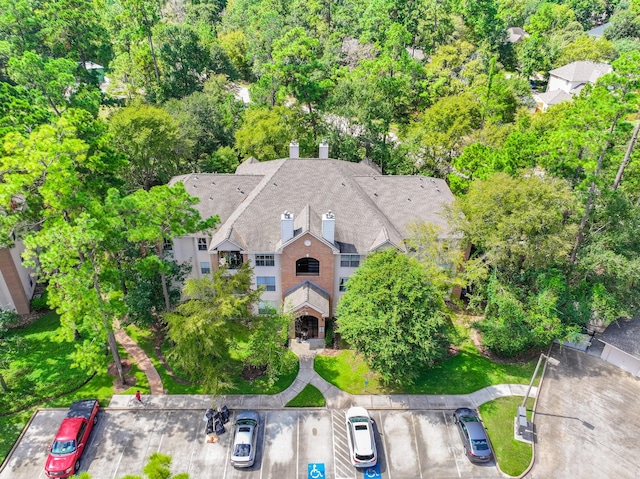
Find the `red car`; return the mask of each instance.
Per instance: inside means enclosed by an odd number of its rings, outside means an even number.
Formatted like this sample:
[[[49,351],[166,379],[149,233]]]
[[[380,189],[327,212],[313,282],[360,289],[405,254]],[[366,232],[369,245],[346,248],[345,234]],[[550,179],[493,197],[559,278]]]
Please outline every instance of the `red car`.
[[[83,453],[94,425],[99,421],[97,415],[99,408],[99,403],[96,398],[74,402],[71,406],[59,429],[53,442],[49,449],[49,455],[44,469],[47,477],[52,478],[67,478],[77,472],[80,466],[80,459]]]

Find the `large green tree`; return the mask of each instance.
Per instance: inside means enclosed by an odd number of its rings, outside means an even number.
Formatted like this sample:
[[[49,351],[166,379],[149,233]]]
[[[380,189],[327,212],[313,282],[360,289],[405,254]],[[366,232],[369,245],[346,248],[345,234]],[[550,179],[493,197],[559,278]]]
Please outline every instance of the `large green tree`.
[[[148,190],[153,186],[167,183],[171,177],[179,173],[182,159],[189,156],[189,145],[180,136],[177,124],[167,111],[161,108],[139,103],[134,103],[114,113],[109,122],[110,131],[113,136],[113,144],[115,148],[129,159],[129,170],[126,175],[127,185],[131,191],[141,188]]]
[[[233,337],[231,332],[241,327],[252,315],[252,308],[262,294],[257,290],[253,290],[251,285],[252,271],[247,262],[243,264],[234,274],[228,274],[227,269],[223,267],[200,279],[187,279],[183,293],[188,300],[180,304],[170,313],[165,315],[167,326],[167,335],[173,346],[168,356],[178,368],[179,372],[191,380],[201,382],[208,393],[216,394],[223,388],[230,385],[229,357],[230,343]]]
[[[452,220],[468,242],[475,245],[477,254],[483,256],[488,267],[497,269],[507,275],[517,275],[523,268],[543,269],[568,260],[576,230],[575,216],[579,209],[573,192],[565,181],[547,175],[531,172],[521,177],[512,177],[503,173],[495,174],[486,180],[473,182],[466,196],[456,199],[453,208]]]
[[[445,311],[443,293],[436,288],[423,266],[416,260],[392,249],[371,254],[349,280],[347,291],[341,298],[337,308],[338,330],[344,340],[364,355],[369,365],[387,381],[408,382],[415,380],[423,369],[434,364],[445,356],[449,342],[448,337],[449,320]]]

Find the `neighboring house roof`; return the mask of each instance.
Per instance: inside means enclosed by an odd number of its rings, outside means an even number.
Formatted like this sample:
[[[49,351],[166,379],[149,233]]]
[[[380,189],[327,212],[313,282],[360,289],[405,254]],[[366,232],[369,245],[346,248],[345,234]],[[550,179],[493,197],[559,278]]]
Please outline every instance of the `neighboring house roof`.
[[[586,83],[595,83],[597,79],[612,71],[612,67],[606,63],[597,63],[589,61],[577,61],[550,71],[549,74],[566,80],[571,82]]]
[[[289,311],[295,311],[305,307],[310,307],[325,316],[329,315],[330,308],[329,304],[330,294],[325,290],[311,281],[307,280],[302,282],[285,292],[284,297],[285,308]]]
[[[570,94],[562,90],[554,90],[549,92],[539,93],[534,94],[534,99],[542,103],[546,107],[558,104],[563,102],[572,100],[573,96]]]
[[[104,67],[91,61],[86,61],[84,65],[87,70],[98,69],[103,69]]]
[[[625,319],[621,318],[609,324],[599,339],[603,342],[612,346],[628,354],[640,359],[640,316],[632,319]]]
[[[587,32],[590,37],[598,38],[602,37],[604,32],[611,24],[612,23],[608,22],[604,24],[596,27],[592,29]]]
[[[511,27],[507,29],[507,41],[511,43],[517,43],[521,41],[525,38],[530,36],[526,31],[519,27]]]
[[[335,214],[334,246],[342,253],[366,254],[377,246],[388,244],[403,249],[408,223],[426,221],[441,227],[441,237],[450,237],[445,218],[440,214],[453,200],[453,196],[444,180],[417,176],[382,176],[377,168],[369,162],[356,163],[331,159],[308,159],[288,158],[263,162],[250,159],[240,165],[235,174],[190,174],[173,178],[170,183],[183,182],[187,191],[201,200],[196,207],[204,219],[219,214],[221,221],[210,242],[210,251],[229,239],[241,244],[250,252],[275,252],[281,245],[281,214],[286,211],[294,213],[294,239],[306,231],[322,239],[322,214],[331,211]]]
[[[418,48],[412,47],[406,47],[406,50],[412,58],[413,58],[420,61],[425,60],[426,56],[423,50]]]

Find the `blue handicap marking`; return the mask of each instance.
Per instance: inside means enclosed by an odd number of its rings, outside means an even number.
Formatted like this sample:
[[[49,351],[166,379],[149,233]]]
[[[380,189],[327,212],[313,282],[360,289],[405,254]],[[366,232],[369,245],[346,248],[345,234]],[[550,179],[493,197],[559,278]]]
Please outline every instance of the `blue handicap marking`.
[[[324,463],[309,463],[308,466],[308,479],[325,479],[325,467]]]
[[[363,477],[367,479],[381,478],[382,477],[379,464],[375,464],[377,465],[370,467],[363,470]]]

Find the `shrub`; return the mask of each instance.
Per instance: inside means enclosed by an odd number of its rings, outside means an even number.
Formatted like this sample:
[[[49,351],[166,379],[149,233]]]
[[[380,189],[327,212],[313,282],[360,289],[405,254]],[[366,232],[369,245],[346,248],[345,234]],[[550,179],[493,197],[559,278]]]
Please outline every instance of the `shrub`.
[[[49,309],[48,302],[47,304],[48,296],[46,290],[43,294],[38,297],[36,297],[32,298],[31,303],[31,309],[35,311],[44,311]]]
[[[334,321],[330,319],[326,321],[325,326],[325,347],[330,348],[334,347],[333,346],[333,339],[334,325]]]
[[[18,324],[20,317],[14,310],[0,310],[0,331],[8,329]]]

